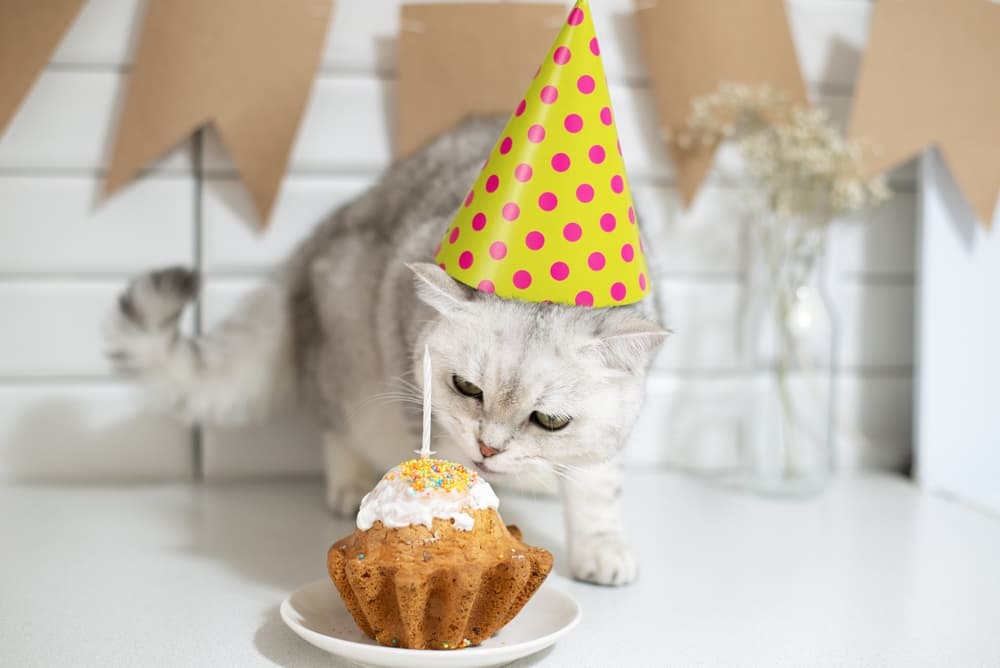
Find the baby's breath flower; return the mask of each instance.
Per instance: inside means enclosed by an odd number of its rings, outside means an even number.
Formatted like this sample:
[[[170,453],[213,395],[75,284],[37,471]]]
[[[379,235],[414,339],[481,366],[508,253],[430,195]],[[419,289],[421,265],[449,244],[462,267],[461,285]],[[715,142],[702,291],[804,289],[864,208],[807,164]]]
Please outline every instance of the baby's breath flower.
[[[677,134],[675,142],[683,151],[699,146],[711,146],[729,138],[736,139],[748,173],[756,180],[773,212],[781,216],[803,216],[828,222],[836,215],[888,199],[891,193],[883,178],[868,179],[862,169],[862,149],[858,144],[846,141],[831,122],[826,111],[818,108],[804,108],[791,104],[789,93],[766,86],[753,86],[737,83],[722,83],[716,91],[692,100],[691,111],[686,128]]]

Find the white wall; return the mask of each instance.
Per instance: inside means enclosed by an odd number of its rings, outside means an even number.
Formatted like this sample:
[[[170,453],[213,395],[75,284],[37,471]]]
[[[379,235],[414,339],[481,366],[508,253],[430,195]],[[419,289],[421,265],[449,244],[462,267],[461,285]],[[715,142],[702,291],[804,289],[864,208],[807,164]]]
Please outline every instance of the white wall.
[[[994,352],[1000,333],[1000,309],[996,308],[995,288],[1000,278],[1000,207],[996,210],[990,231],[983,228],[938,151],[929,151],[921,161],[921,213],[918,306],[920,313],[918,364],[920,387],[917,400],[919,440],[916,444],[915,477],[927,488],[1000,512],[1000,422],[997,418],[994,386],[1000,374],[1000,355]]]
[[[390,159],[394,98],[393,47],[399,0],[339,0],[323,62],[269,229],[263,239],[254,235],[250,203],[212,132],[183,144],[108,202],[98,197],[142,8],[142,0],[90,0],[0,141],[0,478],[188,478],[200,467],[210,479],[314,471],[320,459],[311,424],[293,420],[258,431],[197,433],[145,412],[136,389],[112,377],[100,351],[99,322],[128,275],[156,265],[199,262],[208,279],[201,306],[205,325],[218,320],[270,262],[281,256],[326,213],[374,180]],[[688,213],[680,210],[666,156],[656,138],[653,111],[630,15],[631,0],[597,0],[593,3],[630,175],[648,234],[657,236],[666,261],[657,282],[677,335],[669,342],[651,382],[649,402],[631,448],[632,462],[698,464],[714,461],[737,447],[745,428],[745,398],[756,384],[738,344],[739,308],[745,298],[741,231],[730,214],[731,187],[715,177]],[[893,177],[899,196],[861,221],[838,224],[825,266],[843,333],[837,371],[841,419],[851,437],[843,447],[848,457],[893,467],[905,460],[911,442],[912,328],[914,269],[914,173],[910,168]],[[790,0],[790,15],[804,73],[815,98],[842,120],[846,115],[871,6],[860,0]]]

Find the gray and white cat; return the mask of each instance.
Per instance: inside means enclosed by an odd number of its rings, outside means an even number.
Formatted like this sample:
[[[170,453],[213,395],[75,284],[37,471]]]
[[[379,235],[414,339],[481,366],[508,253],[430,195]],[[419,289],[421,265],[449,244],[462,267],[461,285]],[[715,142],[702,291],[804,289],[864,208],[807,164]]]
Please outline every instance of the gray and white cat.
[[[331,215],[217,329],[196,337],[183,337],[177,325],[183,309],[197,294],[198,277],[181,267],[157,271],[135,279],[121,296],[109,327],[110,356],[122,372],[137,376],[174,414],[188,421],[224,425],[257,423],[292,405],[308,402],[322,419],[328,505],[338,513],[353,513],[380,473],[408,457],[419,445],[420,415],[413,405],[420,393],[422,350],[428,345],[434,362],[434,412],[437,456],[461,461],[495,482],[558,475],[565,502],[571,572],[577,579],[616,586],[634,580],[638,566],[625,538],[619,511],[623,480],[620,454],[643,400],[646,369],[667,332],[657,323],[653,298],[630,306],[596,309],[508,300],[469,289],[428,261],[503,127],[500,120],[470,119],[390,169],[376,186]]]

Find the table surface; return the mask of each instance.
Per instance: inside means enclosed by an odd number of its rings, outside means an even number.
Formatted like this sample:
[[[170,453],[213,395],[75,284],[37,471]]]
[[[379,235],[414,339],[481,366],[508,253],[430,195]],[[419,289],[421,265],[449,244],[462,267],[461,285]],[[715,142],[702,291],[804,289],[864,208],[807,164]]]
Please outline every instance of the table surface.
[[[581,625],[550,650],[515,664],[519,666],[820,666],[1000,666],[1000,518],[923,493],[903,479],[877,475],[840,479],[817,498],[792,500],[758,498],[679,475],[659,472],[631,475],[626,487],[627,525],[643,562],[640,581],[626,588],[595,587],[567,580],[559,501],[505,496],[501,508],[506,522],[520,524],[528,541],[552,549],[557,565],[547,584],[571,593],[584,608]],[[324,575],[327,545],[353,529],[350,522],[333,518],[324,509],[318,480],[227,484],[135,486],[0,486],[0,594],[0,663],[5,665],[336,666],[343,664],[299,639],[281,622],[277,606],[289,591]]]

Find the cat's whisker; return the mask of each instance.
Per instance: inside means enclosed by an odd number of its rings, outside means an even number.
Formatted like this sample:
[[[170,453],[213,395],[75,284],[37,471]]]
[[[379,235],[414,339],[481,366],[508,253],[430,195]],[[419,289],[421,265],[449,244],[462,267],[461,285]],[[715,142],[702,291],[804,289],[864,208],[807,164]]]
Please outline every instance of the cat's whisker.
[[[367,398],[356,406],[360,409],[363,408],[381,407],[394,404],[409,404],[413,403],[413,399],[401,396],[387,395],[381,395]]]
[[[395,397],[400,397],[417,398],[417,395],[410,392],[398,391],[389,391],[385,392],[381,392],[369,396],[372,398]]]
[[[579,482],[579,476],[587,472],[586,467],[560,462],[545,462],[550,466],[550,470],[558,477],[569,482],[575,483]]]
[[[406,379],[401,376],[398,376],[393,380],[403,386],[403,388],[417,392],[421,392],[422,388],[414,382]]]
[[[561,478],[564,478],[564,474],[555,467],[554,463],[547,460],[539,456],[533,456],[528,458],[531,462],[535,463],[543,470],[551,473]]]
[[[411,381],[404,377],[407,375],[412,375],[412,371],[408,371],[403,374],[394,377],[381,384],[386,387],[391,391],[411,391],[417,394],[422,394],[422,389],[412,381]]]
[[[417,406],[421,406],[422,402],[420,398],[407,393],[393,392],[373,394],[360,403],[359,408],[367,408],[384,406],[396,403],[403,404],[409,404]]]

